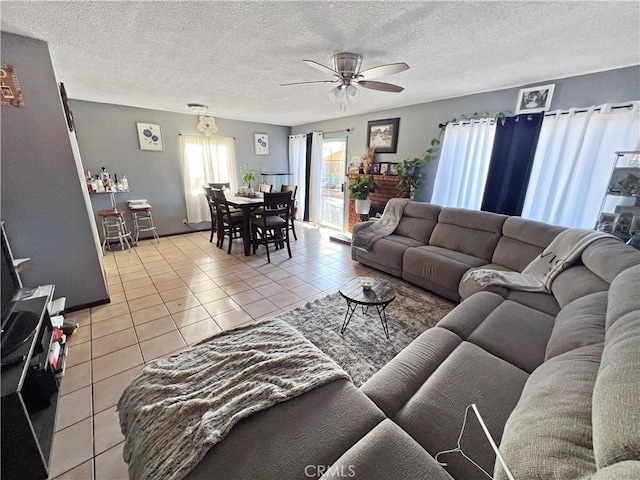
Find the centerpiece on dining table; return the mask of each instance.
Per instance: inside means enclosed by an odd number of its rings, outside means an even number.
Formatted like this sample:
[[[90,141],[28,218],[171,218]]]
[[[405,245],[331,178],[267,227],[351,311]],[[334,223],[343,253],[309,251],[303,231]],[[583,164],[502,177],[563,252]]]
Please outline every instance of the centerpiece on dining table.
[[[255,180],[255,171],[249,168],[249,163],[245,163],[241,165],[240,170],[244,184],[248,185],[245,187],[240,187],[238,194],[242,196],[255,197],[256,195],[254,190],[251,186],[251,182]]]

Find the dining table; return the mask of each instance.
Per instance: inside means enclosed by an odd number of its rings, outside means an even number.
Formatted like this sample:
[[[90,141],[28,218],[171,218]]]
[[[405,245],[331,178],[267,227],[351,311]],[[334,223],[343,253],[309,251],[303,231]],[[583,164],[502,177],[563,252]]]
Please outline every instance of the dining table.
[[[251,252],[251,234],[250,225],[251,213],[264,205],[264,199],[261,193],[257,193],[252,196],[247,196],[231,193],[226,190],[225,197],[229,206],[235,207],[241,210],[243,214],[243,243],[245,256],[250,256]]]

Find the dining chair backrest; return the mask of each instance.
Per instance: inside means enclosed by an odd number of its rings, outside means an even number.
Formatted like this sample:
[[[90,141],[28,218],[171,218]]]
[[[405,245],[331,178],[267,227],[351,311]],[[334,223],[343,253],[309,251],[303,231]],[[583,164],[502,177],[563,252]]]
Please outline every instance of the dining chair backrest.
[[[284,185],[284,183],[281,187],[281,192],[292,192],[292,199],[295,199],[296,197],[298,186],[296,185]]]
[[[207,186],[203,186],[204,193],[208,201],[213,201],[212,188]]]
[[[264,215],[268,216],[279,215],[288,218],[291,200],[291,192],[280,192],[276,193],[265,193],[263,198],[264,200]]]
[[[271,193],[273,188],[273,185],[269,184],[259,184],[259,192],[264,193]]]
[[[220,183],[209,183],[208,185],[213,189],[218,189],[220,190],[224,188],[222,187],[229,189],[230,187],[230,182],[222,182]]]

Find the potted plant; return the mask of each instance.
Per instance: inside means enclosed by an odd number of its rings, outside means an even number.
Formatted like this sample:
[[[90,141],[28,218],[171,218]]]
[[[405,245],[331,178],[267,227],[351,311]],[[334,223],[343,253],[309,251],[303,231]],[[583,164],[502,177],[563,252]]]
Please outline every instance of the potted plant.
[[[405,159],[398,164],[397,175],[398,178],[397,189],[400,196],[406,198],[413,198],[415,193],[416,188],[420,185],[423,175],[419,170],[420,166],[428,161],[424,156],[423,158]]]
[[[367,150],[361,157],[363,168],[363,172],[368,175],[370,173],[371,165],[374,159],[375,153],[375,146],[370,146]]]
[[[355,212],[362,215],[366,215],[369,213],[371,202],[368,198],[369,194],[370,193],[374,192],[378,185],[374,180],[373,176],[364,177],[359,175],[356,178],[352,179],[349,186],[350,198],[355,200]]]
[[[241,164],[240,171],[243,179],[243,183],[247,184],[247,193],[253,193],[253,189],[251,187],[251,182],[255,180],[255,172],[251,169],[249,167],[248,163]]]

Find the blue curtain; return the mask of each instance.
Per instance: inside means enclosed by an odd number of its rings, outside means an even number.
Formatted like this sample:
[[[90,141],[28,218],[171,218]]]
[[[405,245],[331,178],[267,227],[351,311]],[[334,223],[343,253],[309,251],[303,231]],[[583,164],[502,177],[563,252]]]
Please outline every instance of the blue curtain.
[[[484,193],[481,210],[510,215],[520,215],[523,207],[543,118],[544,112],[534,114],[524,114],[506,118],[504,124],[498,121]]]

